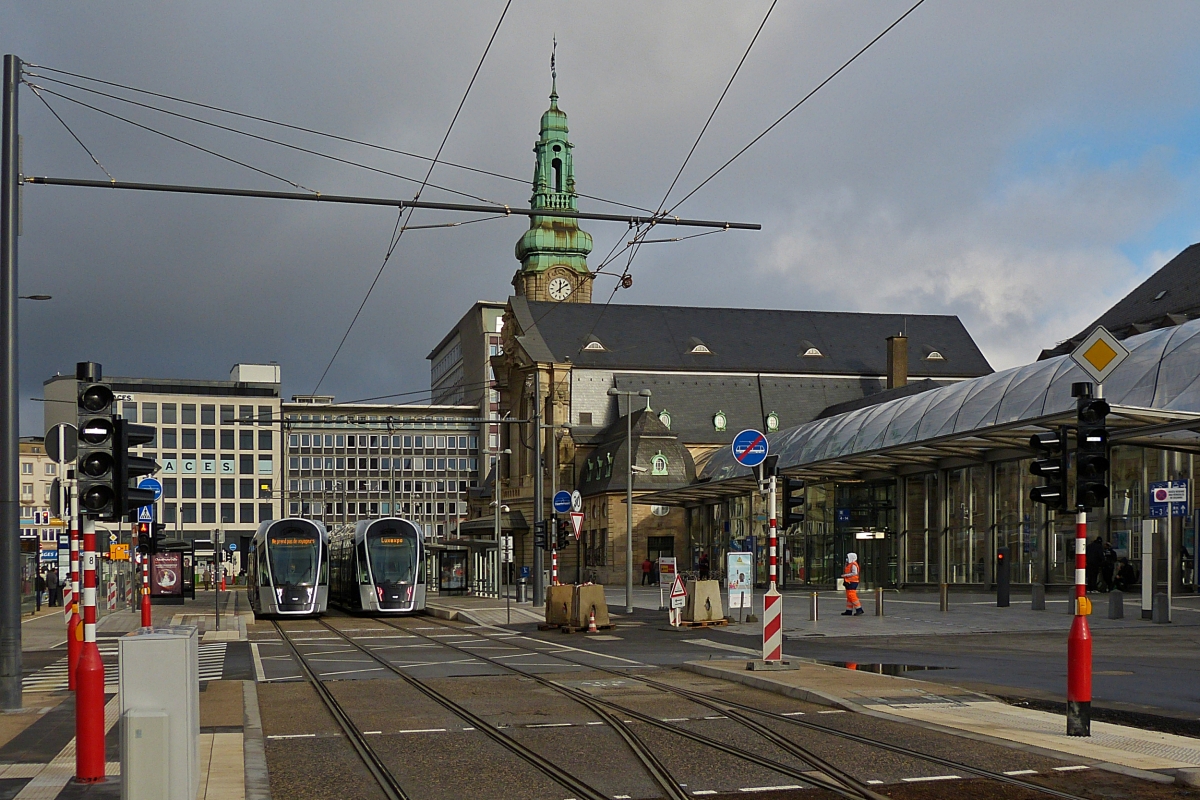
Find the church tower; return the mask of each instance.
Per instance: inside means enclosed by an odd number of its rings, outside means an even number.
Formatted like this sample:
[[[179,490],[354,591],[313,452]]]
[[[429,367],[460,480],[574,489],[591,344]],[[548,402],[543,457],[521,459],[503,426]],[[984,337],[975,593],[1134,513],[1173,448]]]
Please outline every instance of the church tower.
[[[548,213],[531,217],[530,227],[516,244],[515,255],[521,266],[513,278],[514,292],[534,301],[590,303],[592,295],[592,280],[585,260],[594,245],[591,235],[580,229],[575,219],[554,216],[552,212],[560,210],[578,210],[571,145],[568,139],[567,115],[557,106],[556,77],[552,55],[552,89],[549,109],[542,115],[540,136],[534,147],[536,157],[531,208]]]

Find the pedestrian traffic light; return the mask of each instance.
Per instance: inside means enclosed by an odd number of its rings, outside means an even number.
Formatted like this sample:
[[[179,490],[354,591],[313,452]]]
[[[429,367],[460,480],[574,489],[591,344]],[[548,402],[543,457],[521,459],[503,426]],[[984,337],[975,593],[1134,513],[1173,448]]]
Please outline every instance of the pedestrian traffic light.
[[[1032,489],[1029,494],[1032,501],[1045,504],[1049,509],[1062,510],[1067,509],[1067,498],[1066,481],[1069,453],[1066,446],[1066,427],[1061,427],[1056,431],[1035,434],[1031,437],[1030,446],[1039,456],[1030,464],[1030,473],[1045,480],[1045,484]]]
[[[159,469],[158,463],[152,459],[133,455],[129,448],[154,442],[155,427],[130,423],[123,419],[114,419],[114,454],[113,485],[115,518],[135,513],[138,508],[152,504],[155,499],[153,490],[135,488],[130,485],[131,481],[140,476],[152,474]]]
[[[150,533],[150,523],[136,523],[134,527],[134,544],[137,552],[143,554],[148,554],[152,552],[154,543]]]
[[[534,522],[534,546],[544,549],[549,549],[547,533],[547,520],[543,520]]]
[[[1076,499],[1079,506],[1086,508],[1100,507],[1106,504],[1108,497],[1107,475],[1109,467],[1107,444],[1106,418],[1111,409],[1104,399],[1091,397],[1091,384],[1073,384],[1073,393],[1077,398],[1077,456]]]
[[[560,550],[564,550],[568,546],[572,530],[569,520],[563,519],[557,519],[556,532],[555,549]]]
[[[792,526],[803,523],[805,519],[806,502],[805,481],[783,477],[782,482],[783,507],[782,522],[782,527],[785,531]]]
[[[113,488],[116,461],[114,453],[115,441],[115,425],[111,415],[114,397],[111,387],[101,382],[102,372],[101,366],[93,362],[79,362],[77,366],[77,418],[78,426],[77,471],[79,503],[84,514],[95,519],[116,520],[116,497]]]

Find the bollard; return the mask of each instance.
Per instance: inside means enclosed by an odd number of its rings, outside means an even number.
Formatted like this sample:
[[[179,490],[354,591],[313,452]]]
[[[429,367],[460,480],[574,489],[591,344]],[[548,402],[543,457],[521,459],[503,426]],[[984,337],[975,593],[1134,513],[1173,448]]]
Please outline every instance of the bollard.
[[[1067,608],[1067,615],[1075,615],[1076,609],[1076,603],[1077,597],[1073,595],[1068,597]]]
[[[1153,596],[1152,605],[1152,623],[1163,624],[1170,622],[1168,602],[1168,596],[1164,593],[1158,593]]]
[[[1004,546],[997,549],[996,579],[997,607],[1006,608],[1010,606],[1010,547]]]
[[[942,583],[940,586],[940,612],[948,612],[948,584]]]
[[[1108,619],[1123,619],[1124,615],[1123,604],[1123,594],[1118,590],[1112,590],[1109,595],[1109,604]]]
[[[1045,598],[1045,588],[1044,584],[1038,583],[1034,583],[1031,587],[1031,610],[1038,611],[1046,611]]]
[[[883,587],[876,587],[875,592],[875,615],[878,617],[884,617],[884,591]]]
[[[811,592],[809,615],[809,620],[814,622],[818,620],[819,606],[819,597],[818,592]]]

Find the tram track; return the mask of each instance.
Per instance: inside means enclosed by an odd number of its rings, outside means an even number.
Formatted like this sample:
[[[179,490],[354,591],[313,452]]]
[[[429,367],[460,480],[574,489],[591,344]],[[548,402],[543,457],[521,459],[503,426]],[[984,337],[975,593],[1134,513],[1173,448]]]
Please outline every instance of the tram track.
[[[626,726],[615,715],[620,714],[740,759],[854,800],[885,800],[887,799],[835,765],[798,744],[779,735],[753,720],[745,719],[735,713],[726,715],[768,739],[779,748],[810,765],[814,769],[804,770],[730,746],[689,730],[619,704],[599,699],[535,673],[525,671],[498,660],[434,638],[384,619],[376,619],[389,627],[465,654],[503,670],[534,681],[580,703],[610,723],[614,722],[627,730]],[[690,797],[678,788],[679,783],[666,771],[666,779],[676,792],[667,797]],[[552,654],[555,658],[590,669],[594,667]],[[528,652],[539,655],[547,655],[532,648],[522,647]],[[665,789],[658,776],[651,772],[651,777]],[[437,622],[439,626],[452,630],[462,630]],[[464,635],[479,635],[464,630]],[[623,677],[628,675],[613,672]]]
[[[1065,800],[1089,800],[1084,797],[999,772],[978,767],[911,748],[732,701],[715,699],[703,694],[629,672],[582,662],[559,653],[549,655],[566,663],[637,682],[717,711],[767,739],[785,751],[846,783],[845,787],[821,781],[820,776],[805,773],[801,779],[845,796],[883,800],[882,796],[819,756],[747,715],[757,715],[776,722],[848,740],[911,758],[918,759],[1001,783]],[[581,692],[466,649],[454,646],[383,619],[378,619],[388,626],[472,656],[502,669],[519,674],[572,696]],[[588,698],[609,705],[613,710],[720,750],[728,747],[680,727],[609,701]],[[797,778],[793,767],[770,759],[756,760],[743,751],[735,750],[737,756]],[[459,631],[467,635],[487,636],[451,625],[435,618],[425,617],[422,621],[429,621],[445,629]],[[510,637],[503,640],[508,644],[541,656],[548,654],[531,647],[517,644]],[[856,793],[848,795],[847,787]]]

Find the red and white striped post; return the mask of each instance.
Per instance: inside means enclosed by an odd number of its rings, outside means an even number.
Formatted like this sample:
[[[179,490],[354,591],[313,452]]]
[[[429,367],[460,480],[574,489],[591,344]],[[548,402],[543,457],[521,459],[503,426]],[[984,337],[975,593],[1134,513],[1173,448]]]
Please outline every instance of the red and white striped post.
[[[764,595],[763,634],[763,661],[769,663],[782,661],[782,598],[777,588],[777,554],[776,477],[773,470],[768,479],[769,558],[769,588]]]
[[[68,678],[68,690],[75,691],[77,686],[76,675],[83,638],[83,633],[79,610],[80,579],[79,568],[79,513],[77,484],[72,479],[69,490],[69,533],[70,573],[64,594],[64,610],[67,620]]]
[[[141,622],[141,626],[144,628],[152,627],[152,619],[150,595],[149,575],[150,559],[151,557],[149,553],[142,553],[141,556],[141,600],[140,604]],[[153,536],[153,530],[150,535]]]
[[[553,536],[554,538],[550,539],[551,551],[551,579],[552,585],[559,585],[558,562],[558,557],[556,545],[557,539],[557,527],[558,519],[552,517],[552,521],[555,525],[555,530],[552,532],[548,532],[548,536]]]
[[[85,517],[82,521],[83,547],[83,641],[76,673],[77,688],[76,705],[76,780],[85,783],[94,783],[105,780],[105,731],[104,668],[96,641],[97,556],[95,542],[95,521]]]
[[[1077,511],[1075,545],[1076,557],[1075,580],[1075,613],[1068,639],[1067,732],[1069,736],[1090,736],[1090,716],[1092,672],[1092,640],[1086,616],[1092,611],[1090,601],[1086,596],[1086,557],[1087,535],[1086,511],[1081,507]]]

